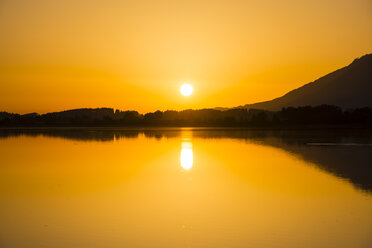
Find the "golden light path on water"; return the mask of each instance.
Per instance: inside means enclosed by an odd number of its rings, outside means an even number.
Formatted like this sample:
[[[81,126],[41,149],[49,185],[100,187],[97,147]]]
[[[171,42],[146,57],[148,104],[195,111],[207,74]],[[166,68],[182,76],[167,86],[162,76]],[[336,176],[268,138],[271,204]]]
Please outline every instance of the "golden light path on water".
[[[193,156],[192,143],[190,142],[182,142],[182,146],[180,159],[181,163],[181,167],[186,170],[190,170],[192,168],[193,164]]]
[[[192,135],[192,131],[188,129],[183,129],[181,135],[181,149],[180,160],[180,164],[182,168],[183,169],[188,171],[188,170],[192,169],[193,165],[193,154]]]

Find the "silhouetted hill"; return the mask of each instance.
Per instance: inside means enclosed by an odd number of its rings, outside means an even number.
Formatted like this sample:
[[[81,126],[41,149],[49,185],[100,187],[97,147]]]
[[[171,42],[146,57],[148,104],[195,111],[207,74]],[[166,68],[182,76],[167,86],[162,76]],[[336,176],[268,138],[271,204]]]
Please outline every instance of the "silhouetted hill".
[[[48,113],[44,115],[47,118],[68,119],[70,118],[93,119],[101,120],[105,118],[113,118],[114,116],[114,110],[111,108],[99,108],[95,109],[89,108],[84,108],[80,109],[76,109],[59,112]]]
[[[349,108],[372,107],[372,54],[370,54],[354,60],[349,66],[344,67],[299,88],[291,91],[281,97],[268,101],[245,105],[244,108],[252,108],[276,111],[289,106],[297,107],[300,106],[315,106],[324,104],[331,105],[335,105],[344,108]]]

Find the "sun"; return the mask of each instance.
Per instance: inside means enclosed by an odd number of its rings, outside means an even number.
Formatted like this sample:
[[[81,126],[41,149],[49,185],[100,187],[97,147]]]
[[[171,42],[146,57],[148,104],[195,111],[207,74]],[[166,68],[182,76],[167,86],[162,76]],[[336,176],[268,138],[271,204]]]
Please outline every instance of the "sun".
[[[180,93],[184,96],[189,96],[193,93],[193,89],[194,90],[192,85],[187,83],[188,84],[183,84],[180,88]]]

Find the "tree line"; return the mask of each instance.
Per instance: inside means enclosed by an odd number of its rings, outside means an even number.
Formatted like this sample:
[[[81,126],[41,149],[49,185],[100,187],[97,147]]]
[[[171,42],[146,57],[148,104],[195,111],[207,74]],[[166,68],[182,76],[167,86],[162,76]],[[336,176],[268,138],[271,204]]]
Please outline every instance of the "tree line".
[[[368,107],[354,109],[344,110],[340,107],[328,105],[319,105],[321,106],[286,107],[278,111],[269,111],[254,109],[237,108],[226,110],[207,109],[175,111],[171,110],[150,112],[151,113],[141,114],[136,111],[125,111],[115,110],[111,108],[98,108],[94,109],[84,108],[44,114],[31,113],[22,115],[4,112],[0,112],[0,126],[6,127],[29,126],[138,126],[229,126],[266,127],[306,126],[327,125],[357,125],[372,126],[372,109]]]

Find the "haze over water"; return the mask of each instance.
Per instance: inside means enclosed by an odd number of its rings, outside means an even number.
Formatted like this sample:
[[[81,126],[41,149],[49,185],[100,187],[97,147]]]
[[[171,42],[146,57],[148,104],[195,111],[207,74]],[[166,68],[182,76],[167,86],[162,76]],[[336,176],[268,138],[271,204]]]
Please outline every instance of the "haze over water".
[[[0,130],[0,247],[251,247],[372,247],[372,218],[371,169],[368,165],[372,152],[370,131],[356,131],[350,134],[340,131],[280,131],[263,131],[199,129],[170,129],[113,130],[101,129]]]

